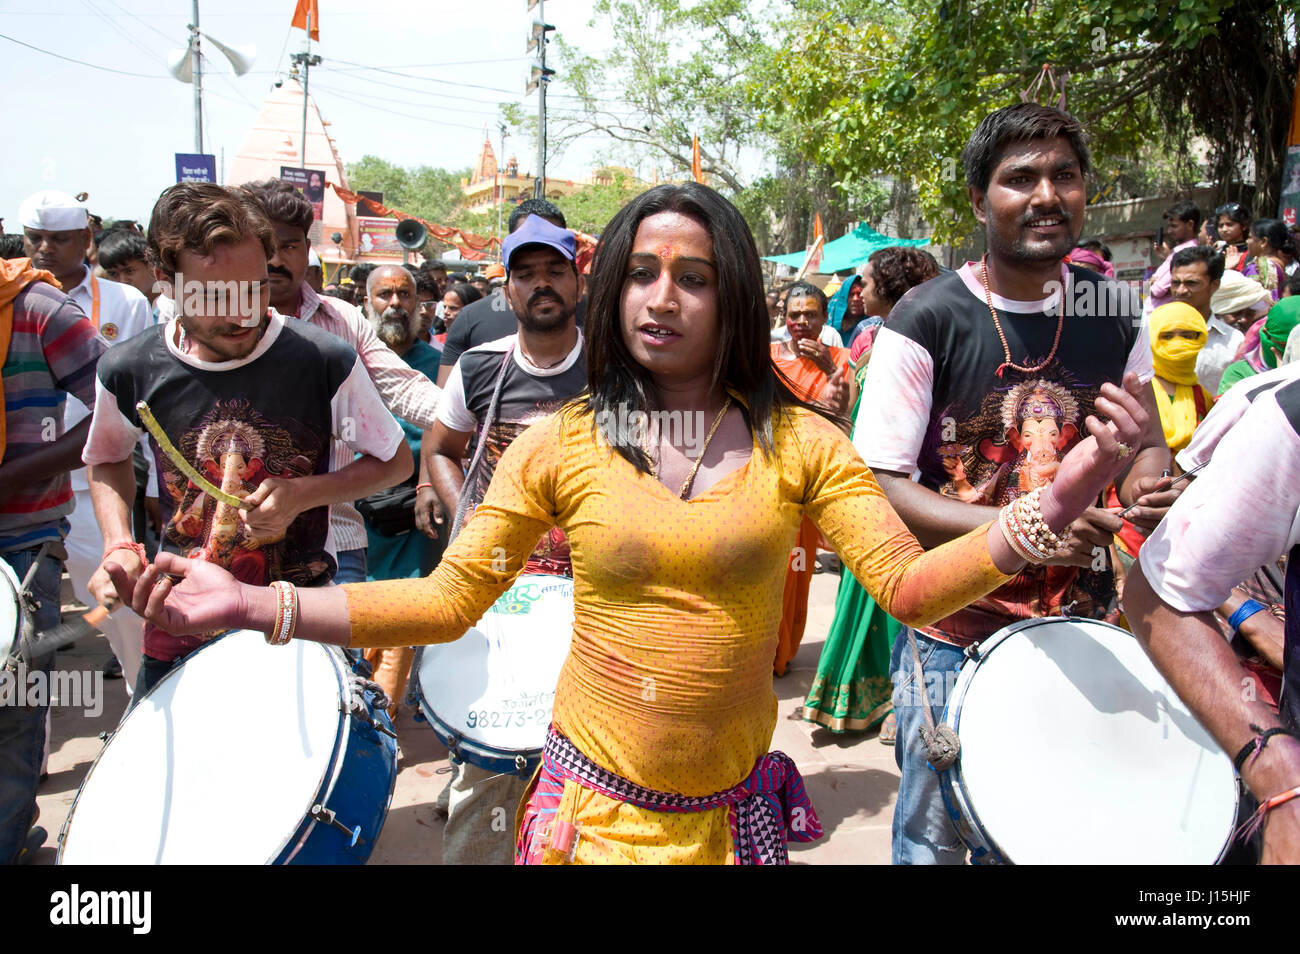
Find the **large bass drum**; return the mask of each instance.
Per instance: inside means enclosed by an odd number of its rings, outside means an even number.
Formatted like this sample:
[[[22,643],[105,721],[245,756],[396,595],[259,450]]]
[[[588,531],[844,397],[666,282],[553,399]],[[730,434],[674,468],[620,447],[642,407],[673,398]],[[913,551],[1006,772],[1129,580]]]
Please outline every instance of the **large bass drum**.
[[[375,692],[355,675],[346,653],[335,647],[297,640],[286,646],[269,646],[260,632],[237,631],[218,638],[194,652],[143,696],[111,736],[85,778],[60,836],[60,864],[361,864],[369,857],[385,820],[397,776],[396,742],[387,715],[375,709]]]
[[[960,738],[960,760],[941,776],[948,811],[975,861],[1032,864],[1211,864],[1223,857],[1233,834],[1239,791],[1231,760],[1195,719],[1128,632],[1101,622],[1074,618],[1048,618],[1016,622],[977,644],[958,674],[942,717]]]

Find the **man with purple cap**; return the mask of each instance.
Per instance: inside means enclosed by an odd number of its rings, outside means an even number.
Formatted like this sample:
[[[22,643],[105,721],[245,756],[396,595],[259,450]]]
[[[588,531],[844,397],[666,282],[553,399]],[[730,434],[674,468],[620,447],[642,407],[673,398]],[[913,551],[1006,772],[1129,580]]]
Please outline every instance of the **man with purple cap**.
[[[57,278],[65,294],[83,311],[105,343],[111,345],[130,339],[152,327],[155,321],[149,299],[132,286],[98,278],[85,259],[92,237],[87,209],[71,195],[51,189],[33,194],[20,205],[19,216],[23,229],[24,247],[35,268],[47,270]],[[78,466],[70,475],[76,504],[68,518],[71,528],[66,540],[68,573],[77,598],[94,606],[87,584],[102,561],[104,544],[92,505],[86,469]],[[107,675],[122,674],[128,694],[133,686],[143,653],[143,621],[127,607],[121,607],[99,624],[118,665],[106,667]],[[90,416],[90,409],[73,395],[64,406],[64,432]]]
[[[576,324],[576,311],[584,285],[575,265],[576,241],[573,233],[533,214],[502,243],[502,257],[507,272],[504,293],[517,320],[517,333],[469,349],[460,356],[447,379],[434,426],[424,433],[421,456],[432,489],[421,484],[420,494],[436,493],[448,511],[459,515],[452,534],[483,499],[494,470],[509,444],[531,425],[551,414],[586,388],[583,337]],[[492,771],[467,762],[458,765],[450,787],[449,817],[444,832],[443,863],[513,863],[513,825],[493,823],[512,819],[527,786],[528,778]],[[561,531],[554,529],[539,541],[523,572],[572,577],[568,542]],[[475,433],[482,435],[467,474],[462,472],[461,462]]]

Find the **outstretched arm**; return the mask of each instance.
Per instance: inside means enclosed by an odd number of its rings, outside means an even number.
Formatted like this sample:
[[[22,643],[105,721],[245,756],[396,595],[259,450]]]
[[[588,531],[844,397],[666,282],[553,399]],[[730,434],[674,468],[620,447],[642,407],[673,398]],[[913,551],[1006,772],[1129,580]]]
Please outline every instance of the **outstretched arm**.
[[[295,632],[298,638],[360,647],[417,645],[455,640],[474,624],[516,578],[540,537],[554,525],[554,469],[561,453],[556,427],[539,423],[515,440],[499,463],[487,496],[444,556],[436,571],[430,577],[299,590],[299,617]],[[219,567],[162,554],[133,587],[125,571],[115,563],[108,567],[122,599],[148,620],[176,635],[208,632],[225,628],[246,628],[268,632],[274,625],[277,608],[272,589],[240,583]],[[177,574],[175,583],[166,574]]]
[[[1024,564],[1008,545],[997,523],[982,524],[937,548],[925,552],[881,491],[873,476],[847,443],[830,436],[830,430],[821,428],[807,455],[811,485],[807,491],[807,510],[863,585],[890,615],[911,626],[928,625],[995,589]],[[1058,534],[1080,514],[1125,465],[1118,449],[1121,442],[1135,447],[1148,421],[1136,392],[1141,387],[1135,375],[1128,375],[1123,389],[1106,384],[1097,402],[1097,411],[1109,418],[1104,424],[1095,416],[1087,420],[1092,435],[1077,445],[1062,462],[1055,479],[1041,498],[1042,518]]]

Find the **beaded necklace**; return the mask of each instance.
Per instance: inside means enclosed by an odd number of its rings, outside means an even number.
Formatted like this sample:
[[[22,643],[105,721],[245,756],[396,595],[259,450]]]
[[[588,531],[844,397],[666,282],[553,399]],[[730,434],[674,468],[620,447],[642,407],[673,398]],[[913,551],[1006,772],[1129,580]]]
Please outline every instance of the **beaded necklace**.
[[[1032,367],[1023,367],[1012,362],[1009,345],[992,302],[988,274],[987,253],[981,258],[981,276],[987,304],[996,330],[1004,351],[1004,362],[997,367],[996,376],[1002,378],[1007,367],[1028,374],[1033,374],[1045,368],[1054,358],[1061,338],[1065,310],[1063,306],[1059,308],[1058,323],[1053,344],[1048,356],[1043,362]]]

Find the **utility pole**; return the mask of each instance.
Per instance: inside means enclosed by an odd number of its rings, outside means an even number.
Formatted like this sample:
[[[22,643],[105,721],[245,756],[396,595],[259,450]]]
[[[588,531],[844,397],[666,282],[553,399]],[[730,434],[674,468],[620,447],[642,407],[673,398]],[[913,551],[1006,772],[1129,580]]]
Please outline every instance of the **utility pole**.
[[[193,23],[191,29],[192,66],[195,103],[195,130],[196,154],[203,154],[202,107],[202,74],[200,48],[199,15],[199,9],[198,0],[192,0]]]
[[[311,13],[307,12],[306,40],[304,52],[291,56],[291,62],[302,66],[303,82],[302,144],[301,149],[301,166],[306,169],[308,102],[309,71],[311,66],[321,64],[321,56],[311,54],[310,49],[312,22]]]
[[[533,194],[537,198],[545,198],[546,161],[546,87],[555,71],[546,67],[546,56],[547,34],[556,28],[545,22],[544,9],[545,0],[529,0],[529,10],[535,3],[538,8],[537,20],[532,21],[528,50],[537,49],[538,59],[532,66],[530,78],[526,88],[527,93],[537,88],[539,94],[538,107],[538,134],[537,175]]]
[[[504,200],[504,177],[501,173],[505,159],[505,147],[507,127],[506,123],[500,121],[499,126],[501,149],[501,153],[497,163],[498,178],[502,181],[498,187],[497,200],[497,237],[502,238],[502,224]]]

